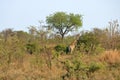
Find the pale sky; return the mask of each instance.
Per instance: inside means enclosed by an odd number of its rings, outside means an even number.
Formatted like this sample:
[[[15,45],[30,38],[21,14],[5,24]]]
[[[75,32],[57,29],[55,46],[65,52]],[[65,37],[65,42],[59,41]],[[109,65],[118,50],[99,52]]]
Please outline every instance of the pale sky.
[[[47,16],[54,13],[55,12],[62,11],[68,13],[80,14],[83,15],[83,27],[82,29],[88,30],[94,28],[94,27],[103,28],[107,26],[109,21],[116,20],[117,18],[120,24],[120,0],[0,0],[0,31],[5,29],[8,28],[12,28],[15,30],[24,30],[26,31],[28,26],[32,25],[39,26],[39,25],[38,21],[41,20],[45,21],[46,17]]]

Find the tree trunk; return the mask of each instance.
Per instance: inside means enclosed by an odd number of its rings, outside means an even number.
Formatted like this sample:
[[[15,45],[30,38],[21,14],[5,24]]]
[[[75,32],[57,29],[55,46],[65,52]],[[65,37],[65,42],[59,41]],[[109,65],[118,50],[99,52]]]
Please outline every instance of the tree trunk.
[[[62,40],[64,39],[64,34],[61,34]]]

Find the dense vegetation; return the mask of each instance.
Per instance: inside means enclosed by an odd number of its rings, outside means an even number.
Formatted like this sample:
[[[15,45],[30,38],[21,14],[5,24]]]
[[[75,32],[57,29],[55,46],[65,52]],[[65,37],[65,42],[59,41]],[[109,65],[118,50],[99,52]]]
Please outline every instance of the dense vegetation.
[[[69,35],[64,37],[64,38],[50,31],[45,27],[43,26],[41,27],[45,29],[37,29],[37,27],[31,26],[28,28],[30,32],[19,31],[15,31],[11,29],[6,29],[0,32],[0,80],[120,80],[120,75],[119,77],[120,71],[120,29],[117,21],[111,21],[108,26],[104,29],[100,29],[96,28],[90,31],[81,31],[80,33],[76,33],[80,36],[77,40],[76,47],[72,53],[73,54],[66,54],[66,48],[70,43],[76,39],[76,35]]]

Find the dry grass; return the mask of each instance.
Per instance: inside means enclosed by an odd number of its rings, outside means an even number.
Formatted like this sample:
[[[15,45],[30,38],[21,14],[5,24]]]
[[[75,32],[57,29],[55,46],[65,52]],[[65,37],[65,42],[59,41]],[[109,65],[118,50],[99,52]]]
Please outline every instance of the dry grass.
[[[65,71],[62,66],[64,65],[62,64],[58,61],[56,59],[52,60],[52,67],[50,70],[47,66],[44,60],[46,59],[42,56],[37,56],[39,60],[43,60],[43,65],[41,62],[41,65],[37,64],[38,63],[33,63],[36,58],[36,56],[34,55],[25,55],[23,60],[23,63],[20,63],[16,61],[12,62],[9,67],[6,65],[0,65],[0,80],[61,80],[61,76],[66,73],[66,69]],[[118,63],[120,60],[120,56],[118,51],[105,51],[101,56],[93,55],[85,55],[85,54],[80,57],[80,60],[87,65],[88,65],[93,61],[97,62],[99,61],[98,57],[100,57],[100,60],[104,62],[104,61],[110,64]],[[91,74],[91,77],[85,79],[88,80],[120,80],[119,73],[120,75],[120,68],[116,68],[113,70],[105,69],[105,70],[101,68],[102,69]],[[77,55],[60,55],[60,57],[58,59],[61,61],[71,60],[72,59],[77,58]],[[84,79],[79,79],[82,80],[86,80]],[[75,78],[74,80],[76,80]]]
[[[120,63],[120,55],[119,51],[118,51],[108,50],[110,51],[105,51],[100,57],[100,61],[104,61],[110,64]]]
[[[0,80],[46,80],[55,79],[59,78],[62,73],[63,75],[63,70],[60,68],[56,67],[56,65],[54,64],[52,65],[52,69],[50,70],[45,63],[42,65],[38,65],[37,63],[33,63],[34,58],[35,60],[35,55],[25,55],[24,57],[24,61],[20,66],[20,63],[16,62],[18,61],[12,62],[9,66],[9,67],[6,65],[4,65],[0,66]],[[39,57],[39,59],[41,58],[43,57]]]

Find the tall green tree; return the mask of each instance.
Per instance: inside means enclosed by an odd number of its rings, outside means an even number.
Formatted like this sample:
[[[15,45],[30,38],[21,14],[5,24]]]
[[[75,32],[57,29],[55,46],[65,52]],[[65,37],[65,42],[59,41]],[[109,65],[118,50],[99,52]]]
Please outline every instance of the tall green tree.
[[[70,13],[71,14],[68,14],[64,12],[57,12],[53,14],[46,17],[46,21],[48,25],[48,27],[54,30],[55,32],[56,30],[56,33],[60,34],[62,38],[63,39],[65,35],[69,32],[72,32],[73,30],[77,30],[78,28],[82,26],[82,15]]]

